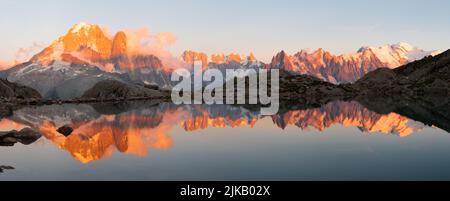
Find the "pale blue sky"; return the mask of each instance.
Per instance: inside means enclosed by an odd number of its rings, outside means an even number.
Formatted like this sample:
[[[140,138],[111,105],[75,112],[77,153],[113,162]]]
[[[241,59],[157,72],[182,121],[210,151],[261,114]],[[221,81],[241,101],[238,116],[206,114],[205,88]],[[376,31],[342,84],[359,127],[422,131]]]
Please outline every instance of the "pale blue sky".
[[[404,41],[428,50],[450,48],[450,1],[440,0],[425,1],[405,0],[336,1],[252,0],[165,0],[158,1],[142,0],[0,0],[0,27],[2,27],[0,42],[0,60],[12,59],[18,48],[31,46],[35,42],[48,44],[59,36],[64,35],[72,25],[81,21],[98,24],[107,27],[112,31],[124,29],[148,27],[152,32],[172,32],[177,38],[177,42],[169,50],[178,56],[185,48],[212,53],[227,53],[234,52],[246,54],[252,51],[257,57],[267,61],[277,52],[283,49],[290,53],[306,48],[314,49],[320,47],[336,53],[352,52],[365,45],[376,46]]]

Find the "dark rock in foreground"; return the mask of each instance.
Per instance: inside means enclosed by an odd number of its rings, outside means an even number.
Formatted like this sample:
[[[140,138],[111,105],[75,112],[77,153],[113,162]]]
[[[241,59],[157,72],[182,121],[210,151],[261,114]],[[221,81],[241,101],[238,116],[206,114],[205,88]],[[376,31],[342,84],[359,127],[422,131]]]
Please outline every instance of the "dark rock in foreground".
[[[65,136],[69,136],[73,131],[73,128],[70,127],[66,125],[64,126],[63,126],[59,128],[58,129],[57,131]]]
[[[326,103],[333,100],[338,100],[345,99],[353,94],[349,93],[352,89],[345,85],[337,85],[330,83],[309,75],[302,75],[293,73],[279,68],[279,97],[281,106],[285,104],[307,104],[318,105]],[[259,86],[250,86],[248,79],[245,80],[246,88],[246,101],[248,104],[249,92],[249,87],[257,87],[259,90]],[[234,87],[235,99],[237,92],[237,82],[242,82],[244,78],[235,78],[234,83]],[[269,72],[268,77],[268,94],[271,94],[271,75]],[[224,90],[229,91],[225,83]]]
[[[14,170],[15,168],[11,166],[7,166],[1,165],[0,168],[0,173],[3,173],[5,169],[6,170]]]
[[[0,119],[6,117],[11,116],[13,113],[13,107],[7,104],[1,103],[0,108]]]
[[[330,100],[345,98],[349,93],[349,89],[344,85],[336,85],[322,80],[312,76],[306,75],[302,75],[294,74],[280,69],[280,99],[283,101],[304,100],[308,101],[323,100],[332,99]]]
[[[27,145],[31,144],[39,139],[42,135],[38,132],[30,128],[25,128],[20,131],[12,130],[13,131],[0,132],[0,146],[12,146],[16,143],[19,142],[25,145]]]

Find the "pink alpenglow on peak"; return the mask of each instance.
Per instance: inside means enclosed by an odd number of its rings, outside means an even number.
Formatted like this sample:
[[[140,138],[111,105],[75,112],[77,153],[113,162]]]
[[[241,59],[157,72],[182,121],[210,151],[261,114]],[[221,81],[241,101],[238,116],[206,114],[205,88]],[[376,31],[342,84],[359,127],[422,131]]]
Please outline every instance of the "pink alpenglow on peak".
[[[65,35],[57,39],[49,46],[39,53],[33,56],[30,61],[44,65],[48,65],[55,61],[60,61],[78,64],[91,64],[97,66],[103,70],[108,71],[116,71],[138,69],[143,67],[160,69],[171,68],[163,65],[164,61],[161,61],[155,53],[164,48],[164,42],[158,34],[150,34],[146,31],[141,34],[137,34],[133,32],[120,31],[110,37],[106,30],[98,25],[94,25],[82,22],[73,26]],[[159,43],[155,45],[156,50],[151,48],[139,47],[143,39],[152,37],[156,38]],[[164,58],[168,58],[171,56],[165,53]],[[169,34],[163,34],[165,37]],[[170,37],[171,41],[175,40]],[[115,66],[113,69],[111,66]]]
[[[257,60],[254,54],[250,53],[248,56],[235,53],[232,53],[228,55],[222,54],[224,53],[216,54],[212,54],[209,56],[205,53],[201,52],[197,52],[188,50],[189,51],[186,51],[182,54],[181,59],[185,62],[192,65],[195,62],[201,62],[204,69],[206,69],[209,65],[210,64],[228,64],[234,62],[234,63],[243,64],[246,62],[257,62]]]
[[[362,47],[357,52],[339,55],[335,55],[321,48],[311,52],[303,50],[291,56],[287,54],[283,51],[279,53],[273,58],[269,68],[283,68],[294,73],[311,75],[333,83],[343,83],[354,82],[369,72],[377,69],[386,67],[391,68],[395,68],[413,61],[421,59],[426,56],[439,54],[441,51],[426,51],[403,42],[392,45],[387,45],[380,47]]]

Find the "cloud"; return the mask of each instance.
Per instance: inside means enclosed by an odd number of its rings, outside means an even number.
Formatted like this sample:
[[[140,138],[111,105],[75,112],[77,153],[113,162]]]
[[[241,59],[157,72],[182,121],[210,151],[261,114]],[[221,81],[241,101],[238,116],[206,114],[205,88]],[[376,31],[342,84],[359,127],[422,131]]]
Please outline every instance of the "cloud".
[[[166,70],[167,69],[172,69],[181,67],[185,66],[183,62],[177,57],[173,56],[171,52],[167,48],[172,45],[176,44],[177,38],[171,33],[167,32],[155,33],[151,33],[148,28],[142,28],[138,29],[130,29],[124,31],[127,36],[128,44],[129,54],[136,55],[146,55],[151,54],[160,58]]]
[[[5,70],[13,66],[14,64],[15,63],[11,62],[0,60],[0,71]]]
[[[16,52],[14,56],[14,59],[8,60],[0,60],[0,70],[5,70],[14,66],[18,64],[26,62],[33,56],[44,49],[45,45],[42,43],[37,42],[33,42],[33,44],[29,47],[19,48]]]
[[[31,57],[39,52],[45,48],[45,44],[37,42],[33,42],[33,44],[29,47],[21,48],[16,52],[15,57],[14,63],[17,64],[22,63],[28,61]]]

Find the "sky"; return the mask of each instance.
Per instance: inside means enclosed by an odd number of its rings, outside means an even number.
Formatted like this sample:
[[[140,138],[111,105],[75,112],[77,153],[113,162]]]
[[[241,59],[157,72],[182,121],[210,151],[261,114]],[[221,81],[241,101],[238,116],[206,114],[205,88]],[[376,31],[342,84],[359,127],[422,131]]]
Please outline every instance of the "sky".
[[[320,47],[337,54],[355,52],[362,46],[379,46],[403,41],[427,50],[445,50],[450,48],[450,1],[442,0],[421,1],[417,0],[379,0],[375,1],[353,0],[318,1],[282,0],[125,0],[0,0],[0,63],[14,60],[20,48],[38,50],[64,34],[76,23],[86,22],[106,27],[112,32],[127,29],[147,28],[153,33],[170,32],[177,38],[176,42],[167,49],[174,55],[179,55],[186,49],[209,53],[233,53],[248,54],[253,51],[257,58],[267,62],[280,50],[284,50],[291,54],[303,49],[315,49]]]

